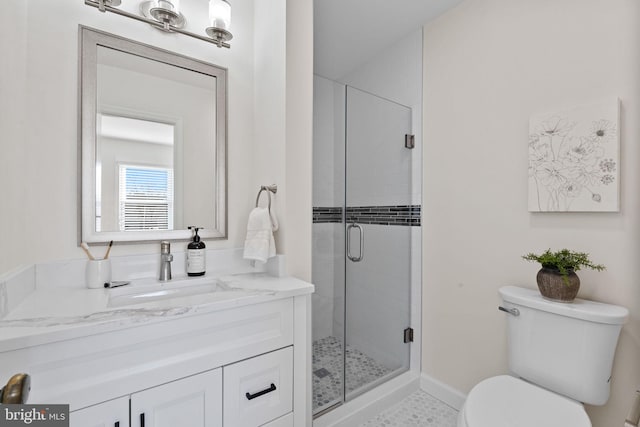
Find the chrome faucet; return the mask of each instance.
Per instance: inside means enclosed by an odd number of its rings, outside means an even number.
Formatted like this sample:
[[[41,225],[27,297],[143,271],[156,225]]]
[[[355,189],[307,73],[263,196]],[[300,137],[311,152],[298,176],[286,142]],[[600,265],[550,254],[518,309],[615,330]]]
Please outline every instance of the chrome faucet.
[[[162,281],[167,281],[171,280],[172,276],[171,271],[171,263],[173,260],[173,256],[170,252],[170,242],[166,241],[161,241],[161,260],[159,280]]]

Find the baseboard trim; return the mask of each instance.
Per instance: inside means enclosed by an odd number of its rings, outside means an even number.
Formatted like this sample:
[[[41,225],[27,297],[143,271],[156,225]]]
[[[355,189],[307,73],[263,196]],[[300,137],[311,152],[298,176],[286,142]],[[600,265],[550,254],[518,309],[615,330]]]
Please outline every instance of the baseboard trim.
[[[420,379],[420,388],[427,393],[440,400],[446,404],[459,411],[461,409],[466,397],[466,395],[458,390],[422,372]]]
[[[407,372],[392,379],[370,391],[352,400],[321,416],[313,421],[313,427],[350,427],[361,424],[376,416],[377,414],[399,402],[420,388],[420,377],[417,373],[411,372]]]

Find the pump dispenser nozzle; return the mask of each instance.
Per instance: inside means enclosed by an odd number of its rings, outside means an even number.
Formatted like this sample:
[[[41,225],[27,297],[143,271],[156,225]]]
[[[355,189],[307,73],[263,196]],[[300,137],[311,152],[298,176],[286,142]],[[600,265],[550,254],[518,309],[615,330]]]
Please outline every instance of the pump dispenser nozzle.
[[[203,228],[199,227],[191,226],[188,226],[189,231],[190,230],[194,230],[193,242],[199,242],[200,240],[200,236],[198,235],[198,231]]]

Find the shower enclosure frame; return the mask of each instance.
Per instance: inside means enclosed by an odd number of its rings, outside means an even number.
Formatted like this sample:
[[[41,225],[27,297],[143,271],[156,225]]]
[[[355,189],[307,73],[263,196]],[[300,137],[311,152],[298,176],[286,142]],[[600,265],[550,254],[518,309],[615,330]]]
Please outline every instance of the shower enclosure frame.
[[[408,353],[409,362],[407,371],[390,379],[395,385],[399,382],[408,381],[415,386],[419,377],[421,357],[421,227],[406,227],[410,230],[409,245],[410,260],[409,265],[410,272],[409,295],[409,321],[407,326],[412,328],[413,341],[410,345]],[[346,198],[348,196],[345,182],[344,199],[342,203],[341,222],[345,234],[354,230],[354,238],[349,246],[347,238],[344,244],[344,253],[342,257],[344,261],[345,277],[347,268],[346,263],[360,261],[363,254],[358,252],[366,238],[362,232],[362,226],[356,222],[348,222],[347,214],[345,209],[348,205]],[[385,387],[391,385],[387,379],[382,385],[374,382],[369,386],[363,388],[354,393],[346,390],[345,378],[343,376],[343,394],[341,400],[332,405],[322,408],[314,413],[314,418],[321,417],[319,420],[326,418],[330,418],[329,414],[341,412],[339,406],[343,407],[357,405],[356,397],[369,394],[375,395],[384,391]],[[412,164],[413,175],[410,180],[412,187],[417,185],[418,199],[417,203],[421,205],[421,148],[419,142],[412,151]],[[411,120],[410,133],[414,135],[416,141],[421,141],[421,128],[415,125],[421,123],[421,108],[417,108],[410,108]],[[344,87],[345,99],[349,90],[359,90],[355,88],[333,82],[333,84]],[[344,350],[348,335],[343,329],[342,349]],[[343,145],[346,151],[346,123]],[[355,233],[356,229],[361,233],[358,237]],[[342,327],[346,329],[346,320]],[[345,162],[345,177],[347,172]],[[404,143],[403,139],[398,143]]]

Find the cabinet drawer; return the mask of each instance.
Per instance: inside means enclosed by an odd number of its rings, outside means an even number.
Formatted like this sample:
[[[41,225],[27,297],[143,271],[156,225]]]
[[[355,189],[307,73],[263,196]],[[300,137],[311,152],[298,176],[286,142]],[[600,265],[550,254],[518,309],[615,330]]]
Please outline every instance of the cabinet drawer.
[[[293,348],[290,346],[283,349],[249,359],[223,367],[224,408],[223,413],[225,427],[258,427],[292,411],[293,391]]]

